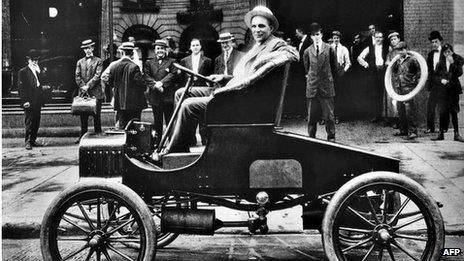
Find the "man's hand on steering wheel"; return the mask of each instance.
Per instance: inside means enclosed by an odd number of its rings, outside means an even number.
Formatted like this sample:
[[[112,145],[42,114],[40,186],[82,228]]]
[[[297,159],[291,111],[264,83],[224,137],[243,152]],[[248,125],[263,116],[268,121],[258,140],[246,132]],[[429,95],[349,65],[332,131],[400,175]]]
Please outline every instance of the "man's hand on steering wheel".
[[[206,78],[210,79],[210,80],[215,82],[218,83],[223,80],[224,80],[225,76],[226,75],[220,74],[213,74],[209,76]]]

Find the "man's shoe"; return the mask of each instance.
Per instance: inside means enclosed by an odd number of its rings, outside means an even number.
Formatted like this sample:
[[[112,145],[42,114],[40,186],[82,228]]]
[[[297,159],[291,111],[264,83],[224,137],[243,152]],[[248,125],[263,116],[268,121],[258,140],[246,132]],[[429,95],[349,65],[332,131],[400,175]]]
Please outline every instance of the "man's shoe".
[[[419,136],[415,133],[411,133],[407,136],[403,138],[406,140],[413,140],[417,138]]]
[[[328,138],[328,141],[331,142],[335,142],[335,138]]]
[[[441,130],[436,138],[431,138],[432,141],[439,141],[444,140],[444,134]]]
[[[454,141],[463,142],[464,142],[464,139],[460,136],[458,132],[455,132],[454,135]]]
[[[28,150],[32,150],[32,145],[30,143],[26,143],[25,145],[25,149]]]
[[[424,133],[426,134],[435,133],[435,130],[433,129],[427,129],[427,131],[426,129]]]
[[[337,117],[336,116],[334,120],[335,124],[339,124],[340,122],[339,118]]]
[[[401,132],[394,133],[393,136],[406,136],[407,134],[407,132],[399,131]]]
[[[44,146],[44,144],[36,142],[36,141],[32,142],[31,141],[31,146],[36,147],[40,147]]]

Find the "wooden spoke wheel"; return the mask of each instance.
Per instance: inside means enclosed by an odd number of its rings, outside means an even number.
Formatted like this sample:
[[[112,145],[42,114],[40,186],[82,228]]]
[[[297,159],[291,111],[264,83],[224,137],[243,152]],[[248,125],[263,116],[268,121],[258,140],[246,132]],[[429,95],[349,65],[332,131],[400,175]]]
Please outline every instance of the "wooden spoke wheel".
[[[41,247],[43,260],[126,260],[149,261],[154,260],[156,253],[156,232],[154,222],[150,211],[141,198],[129,188],[117,183],[104,181],[81,182],[63,191],[51,204],[46,212],[42,223],[41,234]],[[136,249],[127,246],[129,245],[136,246]]]
[[[372,172],[354,178],[340,188],[331,200],[328,206],[322,224],[324,249],[329,260],[439,260],[444,242],[444,229],[443,220],[436,203],[418,183],[402,175],[388,172]]]

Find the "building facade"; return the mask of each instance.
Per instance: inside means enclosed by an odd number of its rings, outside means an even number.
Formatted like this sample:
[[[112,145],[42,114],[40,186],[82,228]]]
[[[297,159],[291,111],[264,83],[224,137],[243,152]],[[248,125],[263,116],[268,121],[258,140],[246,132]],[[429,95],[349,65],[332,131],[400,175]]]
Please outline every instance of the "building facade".
[[[389,0],[385,1],[367,0],[294,0],[290,1],[274,0],[79,0],[37,0],[33,7],[28,0],[2,0],[2,38],[3,98],[14,97],[15,91],[15,74],[25,63],[24,55],[30,47],[41,50],[44,55],[43,65],[49,66],[54,79],[53,85],[56,101],[69,102],[74,88],[73,77],[73,65],[83,54],[79,47],[82,40],[91,38],[97,42],[96,55],[106,58],[104,50],[112,38],[116,45],[134,36],[142,48],[147,48],[155,39],[170,37],[178,42],[179,52],[186,54],[191,37],[201,38],[206,55],[213,57],[220,53],[220,47],[216,42],[220,33],[227,31],[235,35],[238,45],[246,46],[251,44],[251,36],[243,21],[244,14],[257,5],[265,5],[271,8],[280,21],[280,30],[292,38],[296,27],[307,27],[314,21],[319,21],[327,37],[332,30],[341,30],[344,35],[342,40],[346,45],[350,44],[352,36],[361,31],[366,31],[368,23],[375,23],[385,32],[392,30],[399,30],[411,47],[425,55],[431,47],[427,38],[430,31],[439,29],[447,42],[454,44],[457,53],[464,54],[464,2],[460,0]],[[150,59],[149,53],[145,58]]]

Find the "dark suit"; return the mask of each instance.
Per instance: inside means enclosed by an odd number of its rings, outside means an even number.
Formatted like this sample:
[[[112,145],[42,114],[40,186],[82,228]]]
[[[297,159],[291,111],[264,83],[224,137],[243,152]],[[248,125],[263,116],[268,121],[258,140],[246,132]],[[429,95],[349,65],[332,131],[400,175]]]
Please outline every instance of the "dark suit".
[[[105,95],[102,88],[100,79],[103,67],[102,66],[102,60],[95,56],[89,58],[85,57],[79,60],[76,65],[75,78],[76,83],[78,87],[77,92],[79,96],[83,95],[83,91],[80,87],[87,85],[88,87],[87,93],[92,97],[95,97],[97,100],[97,111],[95,115],[93,115],[94,119],[94,132],[101,132],[101,107],[102,103],[105,98]],[[88,130],[88,119],[89,115],[80,115],[81,125],[81,136],[85,134]]]
[[[307,80],[306,83],[306,96],[308,100],[308,132],[310,137],[315,137],[317,126],[321,112],[323,118],[326,122],[325,127],[326,125],[327,139],[335,138],[334,104],[334,96],[335,96],[333,75],[335,68],[335,55],[332,48],[327,43],[322,43],[319,53],[318,55],[314,44],[305,50],[303,58]]]
[[[141,115],[141,112],[147,105],[144,93],[146,89],[144,80],[142,74],[138,65],[128,58],[125,57],[120,59],[118,63],[111,67],[109,74],[109,84],[114,87],[114,109],[119,112],[120,121],[120,125],[123,129],[131,119],[136,118],[140,119]]]
[[[440,116],[440,131],[448,130],[449,120],[449,116],[451,115],[455,132],[458,132],[458,124],[457,115],[460,111],[459,100],[459,95],[462,94],[462,87],[459,78],[463,73],[464,58],[454,53],[452,56],[455,63],[450,64],[448,70],[446,64],[446,58],[442,59],[439,61],[433,74],[431,80],[435,88],[436,88],[435,93],[437,97]],[[448,81],[448,83],[444,84],[440,81],[444,79]]]
[[[438,82],[433,81],[434,76],[437,72],[435,71],[438,69],[438,65],[445,60],[442,50],[439,55],[439,60],[435,69],[434,70],[434,65],[433,58],[435,51],[433,50],[429,52],[427,58],[428,74],[429,76],[428,81],[427,90],[429,94],[427,102],[427,129],[434,131],[435,129],[435,114],[436,108],[438,104],[438,98],[439,94],[438,91],[440,90],[441,84]],[[440,119],[440,122],[449,122],[449,116],[444,114],[440,115],[446,118]]]
[[[211,74],[213,69],[212,66],[212,60],[204,55],[205,54],[200,54],[200,56],[198,68],[198,73],[202,75],[207,76]],[[190,55],[180,60],[180,65],[181,65],[189,69],[193,70],[192,63],[192,55]],[[198,79],[194,79],[193,87],[194,86],[206,86],[206,82],[202,80]],[[185,75],[184,82],[184,84],[187,80],[188,75]]]
[[[144,77],[148,85],[147,91],[145,93],[147,99],[151,106],[153,111],[155,130],[158,136],[161,137],[163,130],[163,114],[167,123],[170,119],[173,112],[173,103],[175,88],[175,75],[174,71],[176,70],[173,64],[175,61],[174,59],[165,57],[164,59],[155,58],[146,62],[144,70],[145,74]],[[162,82],[162,92],[155,88],[155,82]]]
[[[225,74],[225,70],[227,65],[227,75],[232,75],[236,65],[241,58],[244,54],[244,53],[232,48],[232,50],[227,60],[227,62],[225,62],[225,55],[223,51],[219,56],[215,58],[214,73],[215,74]]]
[[[41,85],[43,79],[40,73],[37,74],[37,79],[32,71],[28,66],[26,66],[19,70],[18,77],[18,90],[20,98],[21,105],[24,109],[25,115],[25,129],[26,127],[25,136],[25,143],[34,143],[37,137],[38,130],[40,125],[41,108],[43,104],[43,91],[42,86],[37,86],[37,80],[38,80]],[[30,106],[28,108],[24,108],[24,103],[30,102]]]

